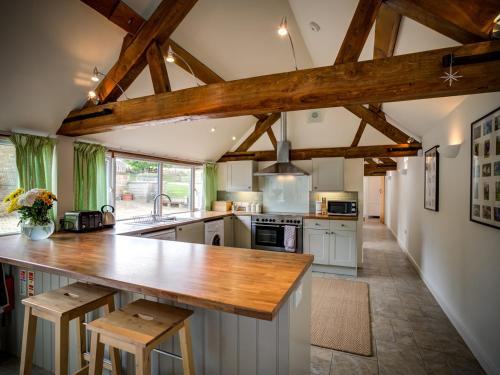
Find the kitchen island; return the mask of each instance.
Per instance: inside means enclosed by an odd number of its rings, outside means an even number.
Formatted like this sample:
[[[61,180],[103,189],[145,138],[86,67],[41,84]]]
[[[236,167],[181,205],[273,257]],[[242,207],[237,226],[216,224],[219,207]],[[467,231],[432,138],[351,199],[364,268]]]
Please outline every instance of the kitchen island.
[[[311,272],[312,256],[213,246],[112,235],[103,232],[83,234],[61,233],[42,241],[29,241],[18,235],[0,238],[0,262],[15,266],[16,290],[16,307],[8,346],[19,352],[22,323],[18,274],[20,269],[35,270],[35,293],[51,290],[76,280],[114,287],[120,291],[117,297],[118,306],[142,297],[193,309],[195,313],[192,319],[193,350],[198,374],[302,374],[309,371]],[[53,341],[50,323],[42,322],[37,337],[35,363],[51,371],[53,364]],[[151,365],[162,374],[182,373],[180,362],[155,354]],[[178,339],[173,339],[163,345],[163,349],[178,353]],[[124,364],[130,369],[130,358],[123,358]],[[70,358],[70,362],[74,368],[74,358]]]

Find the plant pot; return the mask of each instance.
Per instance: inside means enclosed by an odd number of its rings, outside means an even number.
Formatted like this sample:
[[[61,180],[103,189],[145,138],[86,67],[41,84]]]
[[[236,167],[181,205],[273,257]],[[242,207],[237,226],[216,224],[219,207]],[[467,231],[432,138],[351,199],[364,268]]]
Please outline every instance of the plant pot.
[[[51,219],[47,224],[43,225],[38,225],[32,224],[30,220],[26,221],[22,221],[20,225],[21,229],[21,233],[26,237],[31,240],[40,240],[45,239],[51,236],[54,232],[55,226]]]

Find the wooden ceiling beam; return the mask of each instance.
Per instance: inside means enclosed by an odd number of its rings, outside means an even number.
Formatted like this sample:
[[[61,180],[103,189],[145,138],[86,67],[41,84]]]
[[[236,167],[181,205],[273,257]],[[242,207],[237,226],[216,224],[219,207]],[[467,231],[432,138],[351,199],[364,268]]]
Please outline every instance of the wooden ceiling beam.
[[[150,46],[147,52],[147,60],[149,68],[153,86],[155,94],[157,94],[171,91],[171,87],[167,71],[163,54],[158,44],[154,41]]]
[[[144,125],[160,119],[164,123],[198,119],[217,118],[288,111],[382,102],[387,102],[483,93],[500,90],[500,72],[497,59],[460,66],[461,79],[450,87],[439,78],[443,74],[442,59],[452,53],[456,58],[463,56],[473,57],[497,55],[500,51],[500,40],[415,53],[387,58],[268,75],[219,83],[100,105],[70,112],[57,134],[76,136],[104,132],[127,127]]]
[[[242,152],[246,151],[265,133],[269,130],[272,126],[280,117],[280,113],[273,113],[264,120],[259,120],[255,126],[254,131],[241,143],[236,150],[236,152]]]
[[[84,3],[98,12],[121,28],[130,33],[135,35],[145,21],[142,17],[124,2],[119,0],[80,0]]]
[[[277,140],[276,138],[273,130],[272,127],[268,129],[267,132],[269,139],[271,142],[273,146],[274,150],[277,150]]]
[[[395,165],[388,165],[378,164],[374,165],[370,164],[365,164],[364,167],[364,175],[367,176],[375,176],[384,175],[389,171],[397,170],[397,166]]]
[[[385,119],[378,114],[367,108],[361,105],[354,105],[350,106],[345,106],[349,111],[365,121],[380,132],[396,143],[407,143],[408,139],[411,137],[385,120]]]
[[[375,33],[374,50],[373,55],[374,59],[385,58],[393,56],[401,19],[401,15],[384,4],[382,4],[378,11],[378,13],[375,24]],[[367,121],[362,116],[359,126],[352,143],[351,146],[357,146],[366,127]],[[379,115],[385,121],[385,115],[381,110],[381,103],[369,104],[369,109]]]
[[[291,160],[308,160],[312,158],[331,157],[359,158],[372,157],[393,157],[416,156],[421,148],[421,144],[413,143],[414,144],[385,145],[369,146],[347,147],[322,148],[292,149],[290,153]],[[269,151],[237,152],[228,152],[221,157],[218,162],[244,160],[269,161],[276,161],[276,150]]]
[[[490,39],[494,19],[500,12],[500,2],[497,0],[462,0],[458,1],[454,0],[385,0],[385,3],[397,12],[422,24],[458,42],[465,44],[478,42]]]
[[[120,87],[125,90],[144,68],[146,61],[146,53],[151,43],[155,40],[160,44],[167,40],[178,25],[184,18],[195,4],[197,0],[163,0],[149,19],[140,28],[134,38],[121,55],[118,60],[102,80],[95,91],[101,103],[117,100],[122,94]]]
[[[340,64],[358,61],[360,55],[373,24],[377,16],[378,10],[382,3],[382,0],[359,0],[355,12],[348,29],[346,36],[336,57],[335,64]]]

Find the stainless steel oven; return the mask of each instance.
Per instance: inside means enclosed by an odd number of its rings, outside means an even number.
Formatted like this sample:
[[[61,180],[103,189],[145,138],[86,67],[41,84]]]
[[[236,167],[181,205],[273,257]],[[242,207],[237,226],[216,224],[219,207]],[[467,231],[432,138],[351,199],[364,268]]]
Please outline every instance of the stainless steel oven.
[[[302,227],[303,218],[299,216],[285,215],[259,215],[257,216],[252,216],[252,235],[251,237],[252,249],[257,249],[274,251],[302,253],[303,230]],[[288,226],[295,228],[295,249],[287,249],[285,245],[285,227]]]

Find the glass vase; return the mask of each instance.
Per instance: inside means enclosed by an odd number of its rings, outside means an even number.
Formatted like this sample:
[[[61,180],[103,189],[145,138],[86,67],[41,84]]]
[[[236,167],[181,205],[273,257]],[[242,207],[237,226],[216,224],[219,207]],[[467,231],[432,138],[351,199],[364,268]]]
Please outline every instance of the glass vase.
[[[29,239],[34,241],[38,240],[42,240],[47,238],[52,235],[55,229],[54,222],[51,220],[46,224],[41,225],[37,224],[33,224],[30,219],[21,221],[21,233]]]

